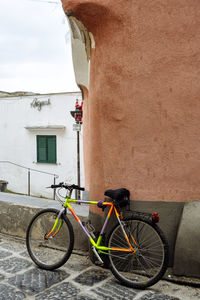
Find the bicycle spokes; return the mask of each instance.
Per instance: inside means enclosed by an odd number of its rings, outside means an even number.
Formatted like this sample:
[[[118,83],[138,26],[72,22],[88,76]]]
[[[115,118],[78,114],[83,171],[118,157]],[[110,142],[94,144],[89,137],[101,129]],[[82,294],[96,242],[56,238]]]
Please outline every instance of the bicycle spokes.
[[[109,239],[108,247],[114,248],[118,246],[129,249],[130,250],[124,231],[125,231],[130,242],[135,251],[122,251],[122,248],[118,251],[109,251],[111,266],[114,275],[125,284],[129,286],[143,288],[151,285],[158,281],[162,276],[166,269],[166,265],[165,246],[161,232],[157,227],[137,218],[133,219],[122,221],[123,228],[119,225],[113,230]]]
[[[71,253],[73,245],[73,234],[71,231],[71,225],[68,224],[68,221],[64,215],[62,219],[58,219],[57,216],[58,211],[52,209],[41,211],[31,222],[27,232],[27,246],[29,253],[31,257],[38,266],[47,269],[53,269],[58,267],[62,265],[68,258]]]

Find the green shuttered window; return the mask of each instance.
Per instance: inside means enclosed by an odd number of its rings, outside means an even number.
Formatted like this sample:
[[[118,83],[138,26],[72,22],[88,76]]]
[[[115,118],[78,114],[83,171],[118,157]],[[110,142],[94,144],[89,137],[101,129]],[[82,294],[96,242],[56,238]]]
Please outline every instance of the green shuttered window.
[[[37,135],[37,162],[42,163],[56,163],[56,136],[48,135],[47,136],[43,135]]]

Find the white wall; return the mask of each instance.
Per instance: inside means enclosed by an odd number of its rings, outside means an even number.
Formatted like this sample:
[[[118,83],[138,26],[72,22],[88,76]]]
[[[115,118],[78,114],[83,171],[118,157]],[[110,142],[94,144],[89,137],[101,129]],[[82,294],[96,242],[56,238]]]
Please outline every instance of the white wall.
[[[60,175],[56,182],[64,181],[73,183],[77,183],[77,163],[76,150],[77,144],[76,133],[73,129],[74,120],[71,116],[70,111],[75,109],[75,99],[81,99],[81,93],[68,93],[44,95],[3,98],[0,98],[0,161],[9,161],[29,168]],[[0,179],[9,181],[8,189],[20,193],[27,193],[28,189],[27,184],[27,170],[5,163],[0,163]],[[57,164],[37,163],[36,135],[57,135]],[[53,176],[31,171],[31,194],[38,196],[42,195],[48,197],[52,197],[52,191],[44,188],[53,183]],[[51,104],[43,106],[40,111],[35,107],[31,107],[34,97],[41,101],[46,101],[50,99]],[[64,125],[65,129],[26,129],[25,127],[47,126],[49,125]],[[84,186],[82,145],[82,133],[80,134],[81,146],[81,185]]]

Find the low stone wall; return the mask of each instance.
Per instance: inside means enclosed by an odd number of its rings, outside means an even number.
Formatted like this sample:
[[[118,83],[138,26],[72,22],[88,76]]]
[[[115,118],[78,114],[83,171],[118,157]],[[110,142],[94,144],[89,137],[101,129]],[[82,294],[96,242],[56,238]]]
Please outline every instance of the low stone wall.
[[[18,237],[22,238],[26,238],[26,231],[29,223],[32,218],[36,213],[42,209],[50,207],[60,209],[61,205],[56,201],[24,196],[14,195],[9,196],[9,194],[4,193],[0,193],[0,233]],[[68,214],[68,217],[73,226],[75,239],[74,248],[76,250],[88,251],[88,240],[86,236],[82,232],[78,224],[74,219],[71,214]],[[86,221],[88,218],[88,207],[76,205],[78,213],[77,213],[82,221]]]

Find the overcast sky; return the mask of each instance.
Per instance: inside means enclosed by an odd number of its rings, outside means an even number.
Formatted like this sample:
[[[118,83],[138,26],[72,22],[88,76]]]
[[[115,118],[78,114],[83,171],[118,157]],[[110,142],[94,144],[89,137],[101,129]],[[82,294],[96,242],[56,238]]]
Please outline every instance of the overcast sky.
[[[62,7],[60,0],[0,0],[0,91],[6,91],[10,92],[17,91],[26,91],[44,93],[70,91],[77,91],[78,89],[75,82],[72,64],[70,38],[69,28]]]

